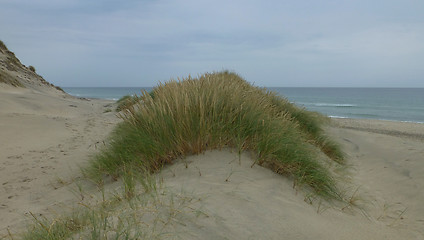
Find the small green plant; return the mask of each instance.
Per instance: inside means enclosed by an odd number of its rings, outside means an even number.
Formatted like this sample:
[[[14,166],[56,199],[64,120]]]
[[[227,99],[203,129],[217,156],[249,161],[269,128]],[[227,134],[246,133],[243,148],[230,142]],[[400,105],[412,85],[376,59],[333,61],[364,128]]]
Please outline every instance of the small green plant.
[[[35,73],[36,71],[35,67],[31,65],[27,68],[29,68],[29,70]]]

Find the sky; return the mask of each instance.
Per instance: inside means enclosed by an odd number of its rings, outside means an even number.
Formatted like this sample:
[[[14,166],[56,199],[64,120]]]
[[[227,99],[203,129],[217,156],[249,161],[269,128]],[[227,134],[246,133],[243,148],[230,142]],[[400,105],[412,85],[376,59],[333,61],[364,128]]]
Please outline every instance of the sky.
[[[256,86],[277,87],[424,87],[424,0],[304,0],[300,1],[276,0],[234,0],[230,1],[214,0],[46,0],[0,0],[0,38],[25,66],[31,65],[48,81],[63,87],[150,87],[169,80],[189,76],[196,76],[203,73],[225,70],[234,71]]]

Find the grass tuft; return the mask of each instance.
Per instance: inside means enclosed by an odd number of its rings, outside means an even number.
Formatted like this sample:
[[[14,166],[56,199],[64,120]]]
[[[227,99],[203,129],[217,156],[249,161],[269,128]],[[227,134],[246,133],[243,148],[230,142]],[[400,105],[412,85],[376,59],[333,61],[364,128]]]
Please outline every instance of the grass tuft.
[[[199,198],[183,193],[173,193],[164,188],[153,178],[144,176],[139,178],[137,169],[126,168],[127,174],[122,181],[123,192],[114,193],[112,197],[105,197],[105,191],[103,187],[98,190],[102,195],[100,199],[90,195],[91,203],[80,201],[76,207],[72,208],[71,212],[48,218],[31,212],[32,222],[28,227],[27,231],[15,235],[9,234],[10,239],[37,240],[88,239],[178,239],[178,233],[175,227],[187,217],[199,218],[199,213],[205,214],[199,208]],[[144,190],[134,188],[138,185],[142,185]]]
[[[127,109],[138,101],[138,97],[137,96],[125,95],[117,101],[117,104],[116,111],[119,112],[124,110]]]
[[[268,167],[278,173],[292,176],[297,186],[310,186],[317,195],[327,198],[340,198],[335,181],[328,169],[318,161],[317,149],[321,151],[338,163],[343,163],[343,155],[339,147],[324,134],[321,126],[326,121],[325,117],[298,107],[274,93],[253,86],[236,74],[227,72],[208,73],[196,78],[189,77],[181,80],[172,80],[164,84],[160,84],[149,93],[144,91],[141,96],[127,97],[120,102],[124,104],[119,115],[125,120],[113,131],[108,147],[94,158],[88,171],[92,177],[100,179],[106,174],[116,178],[125,174],[127,167],[132,165],[141,167],[150,172],[158,171],[165,165],[180,157],[200,153],[206,150],[227,147],[234,148],[240,151],[250,151],[256,154],[258,164]]]
[[[36,71],[35,67],[31,65],[27,68],[29,68],[29,70],[35,73]]]

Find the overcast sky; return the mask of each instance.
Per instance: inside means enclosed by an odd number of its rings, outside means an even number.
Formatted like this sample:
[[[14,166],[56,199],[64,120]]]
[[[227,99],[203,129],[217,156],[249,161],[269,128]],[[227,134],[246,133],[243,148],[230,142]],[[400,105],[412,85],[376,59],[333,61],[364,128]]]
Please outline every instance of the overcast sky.
[[[160,81],[166,81],[173,78],[226,69],[234,71],[257,86],[300,87],[424,87],[424,0],[418,0],[290,0],[264,0],[260,1],[240,0],[225,1],[217,0],[68,0],[0,0],[0,37],[25,65],[33,65],[46,80],[63,87],[76,86],[154,86]]]

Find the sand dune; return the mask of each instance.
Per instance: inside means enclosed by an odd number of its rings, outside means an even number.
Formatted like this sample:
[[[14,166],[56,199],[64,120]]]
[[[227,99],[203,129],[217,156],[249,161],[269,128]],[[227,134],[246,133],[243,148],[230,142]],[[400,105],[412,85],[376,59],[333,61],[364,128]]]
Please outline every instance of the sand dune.
[[[327,130],[344,148],[350,168],[351,183],[343,185],[352,192],[359,187],[353,199],[360,208],[344,208],[336,204],[309,204],[305,201],[305,191],[295,191],[291,180],[259,166],[251,167],[253,161],[247,153],[242,154],[239,161],[239,155],[228,150],[207,152],[202,155],[189,157],[165,168],[158,176],[164,180],[165,186],[175,192],[182,192],[199,198],[197,205],[206,215],[195,217],[188,215],[182,218],[185,224],[173,226],[173,230],[184,239],[424,239],[424,208],[422,204],[424,197],[424,143],[421,137],[424,133],[422,124],[398,123],[383,121],[355,120],[336,120]],[[113,112],[105,113],[110,102],[97,100],[81,100],[60,93],[49,94],[32,90],[0,86],[0,237],[5,236],[9,227],[13,233],[21,229],[28,213],[47,214],[59,204],[76,202],[74,194],[62,182],[69,182],[81,175],[78,167],[86,164],[90,154],[96,152],[96,145],[100,144],[119,120]]]
[[[196,194],[201,200],[201,209],[209,217],[200,217],[192,221],[185,221],[186,226],[177,228],[182,239],[422,239],[417,225],[413,226],[412,222],[405,218],[416,217],[415,212],[411,215],[405,213],[402,220],[397,221],[398,214],[392,209],[369,209],[369,215],[364,214],[360,209],[346,209],[342,211],[340,207],[330,206],[325,204],[319,207],[318,204],[311,205],[306,203],[304,193],[294,191],[292,181],[269,170],[256,165],[251,169],[253,160],[246,154],[242,154],[240,162],[238,154],[225,151],[212,151],[203,155],[190,157],[164,170],[165,186],[171,187],[176,193],[181,192]],[[420,201],[416,199],[408,203],[412,208]],[[382,219],[378,220],[379,214],[384,215]],[[374,203],[382,203],[380,199]]]

